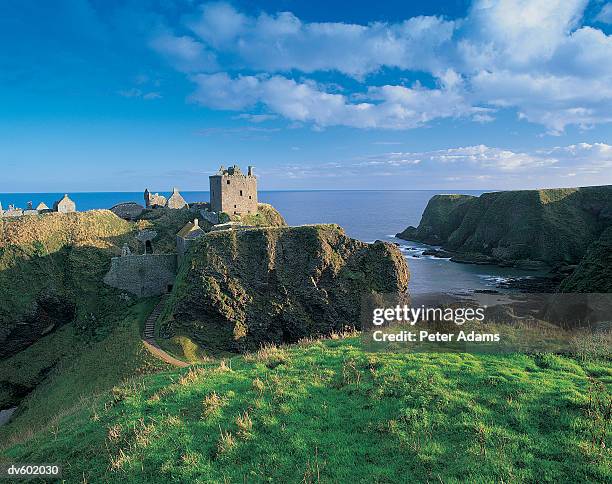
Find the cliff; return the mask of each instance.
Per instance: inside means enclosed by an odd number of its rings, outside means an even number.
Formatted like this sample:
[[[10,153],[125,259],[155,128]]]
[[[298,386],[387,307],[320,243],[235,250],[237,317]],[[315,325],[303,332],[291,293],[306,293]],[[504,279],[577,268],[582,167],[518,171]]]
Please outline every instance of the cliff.
[[[612,186],[578,188],[514,191],[486,193],[478,197],[459,195],[437,195],[429,201],[418,227],[410,227],[396,235],[400,238],[438,245],[456,254],[459,261],[485,262],[518,265],[535,261],[548,266],[575,264],[581,261],[588,249],[612,223]]]
[[[112,291],[102,283],[102,278],[107,269],[111,256],[117,253],[132,231],[132,225],[105,210],[60,215],[53,213],[37,216],[28,216],[15,219],[0,219],[0,358],[17,352],[62,325],[74,321],[81,331],[95,332],[102,330],[101,319],[110,320],[115,316],[119,317],[124,306]]]
[[[370,291],[387,292],[406,292],[409,275],[405,261],[396,246],[384,243],[367,244],[347,237],[340,227],[333,225],[252,229],[212,233],[201,239],[190,252],[191,259],[182,264],[172,297],[169,301],[166,333],[188,336],[205,348],[217,350],[241,351],[258,348],[264,342],[295,342],[301,338],[343,330],[347,326],[358,327],[362,296]]]
[[[612,293],[612,227],[608,227],[602,234],[588,249],[585,256],[571,275],[562,282],[560,289],[563,292]]]

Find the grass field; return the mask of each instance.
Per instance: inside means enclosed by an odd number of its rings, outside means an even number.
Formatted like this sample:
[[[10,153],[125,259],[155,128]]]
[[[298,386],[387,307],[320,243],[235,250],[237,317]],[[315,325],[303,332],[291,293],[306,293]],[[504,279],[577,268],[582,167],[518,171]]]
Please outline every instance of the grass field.
[[[610,411],[612,407],[612,367],[609,360],[583,362],[550,354],[493,356],[462,354],[420,354],[364,353],[357,337],[306,342],[287,348],[268,347],[249,355],[133,378],[94,399],[84,400],[52,428],[4,448],[0,454],[5,461],[61,462],[69,482],[215,482],[608,482],[612,479]]]

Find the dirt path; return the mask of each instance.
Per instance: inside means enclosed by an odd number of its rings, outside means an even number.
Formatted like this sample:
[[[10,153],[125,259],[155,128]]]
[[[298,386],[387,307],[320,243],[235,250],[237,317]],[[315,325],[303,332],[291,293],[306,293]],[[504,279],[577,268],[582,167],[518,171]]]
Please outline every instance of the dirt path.
[[[145,323],[143,342],[147,350],[155,357],[171,365],[179,367],[187,367],[189,364],[172,356],[158,346],[155,340],[155,324],[163,309],[167,296],[163,296],[162,298],[148,317]]]

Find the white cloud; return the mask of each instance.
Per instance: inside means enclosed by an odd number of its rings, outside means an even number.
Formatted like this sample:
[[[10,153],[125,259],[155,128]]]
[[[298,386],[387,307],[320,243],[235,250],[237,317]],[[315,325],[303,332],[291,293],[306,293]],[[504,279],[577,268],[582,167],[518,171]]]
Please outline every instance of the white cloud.
[[[603,23],[612,24],[612,3],[609,2],[604,5],[599,13],[596,17],[596,20]]]
[[[501,148],[478,145],[421,152],[393,152],[370,156],[353,164],[360,166],[404,166],[421,164],[426,167],[441,166],[464,168],[468,166],[500,172],[523,172],[553,167],[600,171],[612,166],[612,146],[602,143],[580,143],[567,146],[536,150],[529,152],[518,152]]]
[[[192,38],[187,36],[177,36],[164,32],[152,38],[150,45],[154,50],[168,59],[176,69],[185,72],[208,71],[217,69],[217,65],[215,55],[211,52],[207,50],[203,44]]]
[[[177,69],[192,73],[198,88],[192,99],[214,109],[247,110],[261,103],[273,115],[279,115],[295,122],[313,123],[317,128],[333,125],[395,129],[414,128],[440,118],[467,117],[477,122],[493,122],[495,109],[516,109],[519,118],[545,126],[550,134],[559,134],[569,125],[585,127],[612,121],[612,39],[599,29],[582,25],[587,0],[475,0],[465,19],[450,20],[431,16],[421,16],[394,23],[374,22],[364,25],[339,22],[305,22],[289,12],[251,16],[240,12],[227,3],[207,3],[185,21],[190,35],[175,35],[164,31],[152,40],[152,47],[170,59]],[[368,76],[384,68],[428,72],[438,84],[438,88],[408,87],[397,82],[384,85],[368,85]],[[324,86],[299,76],[323,71],[336,71],[356,79],[358,87],[352,93]],[[612,15],[612,4],[608,3],[597,17],[600,22]]]
[[[478,69],[506,68],[510,66],[532,68],[534,64],[553,55],[555,51],[572,29],[577,26],[588,0],[478,0],[474,4],[468,17],[464,35],[460,38],[459,47],[467,66]],[[485,54],[474,55],[477,50]]]
[[[159,99],[163,96],[158,92],[153,91],[151,92],[144,92],[140,89],[136,88],[130,88],[132,89],[122,90],[118,91],[118,94],[123,97],[130,98],[141,98],[145,100],[150,100]]]
[[[596,171],[612,168],[612,146],[605,143],[579,143],[563,147],[556,147],[549,150],[541,150],[535,153],[556,158],[561,165],[579,167],[585,170]]]
[[[384,66],[391,66],[406,69],[422,68],[425,64],[432,70],[438,65],[437,58],[442,54],[441,47],[452,38],[455,23],[436,17],[415,17],[399,23],[390,24],[378,22],[367,25],[340,23],[304,23],[291,12],[281,12],[274,15],[263,13],[256,17],[245,16],[227,3],[206,4],[198,16],[189,20],[187,24],[200,40],[236,57],[236,62],[242,67],[270,72],[297,70],[308,73],[323,70],[334,70],[359,78]]]
[[[525,153],[517,153],[509,150],[481,145],[470,146],[423,152],[399,152],[388,153],[367,158],[363,163],[367,165],[390,165],[394,166],[411,165],[422,163],[429,166],[435,164],[464,166],[469,165],[477,167],[505,171],[511,171],[549,165],[556,163],[556,159],[543,155],[537,155]]]
[[[402,86],[389,86],[371,87],[355,102],[343,94],[327,92],[313,81],[299,82],[280,76],[239,76],[232,78],[226,73],[212,74],[199,74],[192,77],[198,88],[191,97],[192,101],[207,107],[231,110],[251,109],[260,103],[271,112],[293,121],[312,123],[319,127],[341,125],[365,128],[403,129],[417,127],[435,119],[483,114],[486,109],[471,106],[466,102],[462,93],[463,87],[461,80],[453,73],[446,73],[439,88],[429,89],[416,85],[410,88]]]

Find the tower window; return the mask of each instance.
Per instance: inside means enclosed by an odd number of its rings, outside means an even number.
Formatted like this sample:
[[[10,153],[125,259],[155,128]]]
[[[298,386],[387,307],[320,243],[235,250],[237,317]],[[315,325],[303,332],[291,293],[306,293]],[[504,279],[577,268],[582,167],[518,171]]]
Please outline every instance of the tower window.
[[[243,192],[244,191],[240,190],[240,196],[243,196]]]
[[[249,196],[249,200],[253,199],[252,198],[252,196]]]
[[[234,205],[234,208],[237,208],[237,205]]]
[[[230,180],[227,180],[227,184],[229,185],[230,184]]]

